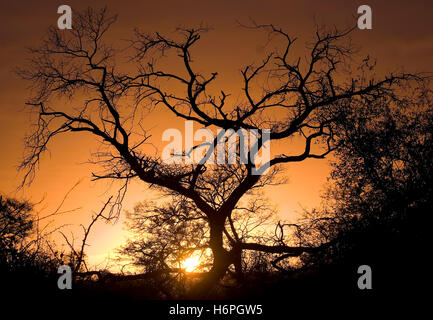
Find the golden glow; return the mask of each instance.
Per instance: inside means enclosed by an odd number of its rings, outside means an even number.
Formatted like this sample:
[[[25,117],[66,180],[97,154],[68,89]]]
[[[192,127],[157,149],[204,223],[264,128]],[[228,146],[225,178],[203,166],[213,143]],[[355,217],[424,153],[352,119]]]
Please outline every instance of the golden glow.
[[[158,31],[171,38],[174,28],[180,25],[187,28],[198,26],[203,23],[216,28],[205,34],[192,50],[195,72],[201,71],[207,76],[212,72],[218,72],[217,83],[209,89],[218,95],[220,89],[232,95],[233,101],[227,100],[227,110],[231,110],[244,99],[240,69],[251,63],[260,64],[274,44],[262,48],[269,43],[265,33],[235,27],[235,21],[248,25],[252,16],[257,22],[274,24],[300,40],[295,43],[293,57],[304,56],[304,41],[313,41],[316,29],[313,17],[320,17],[320,24],[344,27],[351,16],[356,14],[356,1],[272,1],[279,5],[269,5],[270,1],[255,1],[247,8],[238,1],[203,1],[198,4],[191,1],[129,1],[127,6],[122,1],[106,0],[110,15],[119,13],[119,18],[107,34],[104,42],[115,47],[124,47],[122,40],[133,38],[133,26],[145,32]],[[82,210],[78,213],[53,216],[53,225],[46,230],[65,225],[65,233],[73,232],[77,236],[81,236],[80,224],[88,225],[91,211],[99,212],[108,192],[115,193],[122,184],[113,183],[113,189],[108,190],[108,179],[92,182],[91,172],[100,169],[88,163],[90,151],[97,151],[99,147],[98,140],[89,134],[59,135],[49,147],[52,155],[43,158],[36,178],[31,187],[21,189],[20,193],[16,193],[22,177],[14,170],[22,159],[24,146],[22,142],[25,133],[31,133],[30,116],[23,110],[30,111],[23,105],[30,93],[26,88],[28,84],[9,72],[1,72],[0,77],[0,147],[0,192],[35,201],[46,199],[44,215],[54,212],[66,194],[79,178],[86,178],[68,197],[62,209],[67,210],[83,206]],[[382,15],[377,21],[382,26],[369,31],[353,33],[353,41],[362,48],[362,54],[372,52],[380,67],[379,73],[395,69],[395,65],[402,65],[408,70],[433,70],[431,55],[431,15],[433,2],[424,0],[413,6],[399,3],[391,13]],[[29,57],[28,51],[23,49],[28,46],[38,46],[49,25],[55,23],[59,16],[51,1],[18,2],[2,7],[2,23],[11,31],[0,35],[2,46],[0,70],[14,70]],[[271,204],[277,205],[282,218],[294,222],[305,206],[310,209],[321,204],[320,192],[330,169],[327,160],[310,159],[304,162],[288,165],[284,177],[290,178],[288,184],[267,187],[265,191]],[[91,233],[86,253],[91,265],[107,264],[105,258],[115,255],[116,250],[129,235],[121,223],[114,224],[97,223]],[[143,128],[152,128],[152,143],[161,151],[164,144],[161,139],[163,131],[168,128],[176,128],[182,131],[185,123],[161,106],[145,116]],[[148,194],[146,185],[137,180],[132,181],[122,207],[131,211],[138,201],[157,198],[160,194]],[[272,144],[271,150],[277,154],[296,151],[304,146],[293,140],[294,151],[283,142]],[[389,12],[389,1],[376,1],[375,12]],[[87,8],[86,0],[73,5],[73,11]],[[172,65],[161,60],[162,66],[166,72],[173,72]],[[55,242],[63,243],[63,239],[57,231],[53,236]],[[120,71],[135,73],[135,64]],[[130,109],[122,107],[122,117],[128,117]],[[176,63],[173,69],[181,74],[184,70]],[[180,262],[181,266],[193,265],[188,259]],[[262,93],[259,89],[253,93],[259,97]],[[119,68],[123,68],[125,61],[119,61]],[[51,105],[62,110],[62,105]],[[398,25],[394,21],[407,21]],[[194,123],[196,129],[203,126]],[[77,106],[75,98],[72,105]]]
[[[181,263],[182,267],[183,270],[184,268],[186,272],[193,272],[200,264],[200,260],[198,256],[194,255],[186,259]]]

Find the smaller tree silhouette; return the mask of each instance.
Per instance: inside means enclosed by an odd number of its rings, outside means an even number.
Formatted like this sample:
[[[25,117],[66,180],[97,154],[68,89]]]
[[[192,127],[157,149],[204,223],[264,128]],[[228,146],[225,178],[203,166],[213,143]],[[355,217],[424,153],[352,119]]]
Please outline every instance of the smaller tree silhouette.
[[[26,251],[27,238],[29,237],[34,230],[34,223],[32,215],[32,206],[26,201],[21,202],[14,199],[4,197],[0,195],[0,266],[13,269],[16,264],[19,264],[19,259]]]
[[[207,270],[212,265],[209,253],[209,229],[206,216],[199,210],[186,197],[173,196],[171,201],[158,205],[153,202],[144,201],[136,205],[133,212],[127,212],[127,219],[126,226],[131,233],[131,237],[125,246],[120,248],[119,253],[124,256],[130,258],[135,266],[142,268],[144,272],[150,272],[163,270],[170,271],[177,270],[182,267],[182,262],[188,257],[198,252],[201,262],[196,271]],[[248,241],[271,244],[274,238],[270,231],[274,223],[274,211],[268,204],[264,197],[256,195],[243,206],[239,206],[227,222],[224,231],[227,237],[227,246],[234,246],[237,242]],[[251,267],[246,265],[250,259],[242,260],[239,253],[239,261],[236,265],[238,276],[242,275],[242,270]]]
[[[343,123],[340,144],[333,166],[331,183],[324,196],[325,204],[323,208],[311,212],[307,212],[303,224],[299,224],[297,236],[304,245],[319,244],[324,242],[333,243],[329,250],[324,250],[315,254],[302,257],[306,266],[317,268],[326,264],[333,264],[344,269],[353,269],[361,264],[370,264],[376,272],[376,288],[395,294],[409,289],[413,293],[429,271],[425,265],[425,254],[429,249],[429,224],[425,224],[431,213],[433,194],[433,172],[431,162],[433,154],[433,95],[428,86],[409,89],[395,97],[396,105],[377,103],[366,104],[348,117]],[[403,265],[405,277],[401,277]],[[399,282],[394,280],[400,276]]]
[[[15,303],[23,300],[25,295],[29,299],[34,298],[34,294],[52,293],[56,289],[55,282],[57,278],[56,272],[58,265],[58,252],[50,252],[46,237],[48,233],[39,228],[39,222],[33,209],[34,205],[27,201],[21,201],[7,197],[0,196],[0,281],[4,290],[8,292],[7,296],[2,298],[2,302],[9,301]]]

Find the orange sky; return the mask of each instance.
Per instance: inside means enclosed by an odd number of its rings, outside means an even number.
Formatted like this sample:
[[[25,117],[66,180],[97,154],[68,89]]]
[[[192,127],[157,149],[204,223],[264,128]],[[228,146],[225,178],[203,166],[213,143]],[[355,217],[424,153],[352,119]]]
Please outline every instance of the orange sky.
[[[145,31],[171,32],[177,26],[196,26],[203,22],[214,28],[212,32],[206,34],[194,51],[195,57],[208,72],[218,71],[222,88],[235,96],[239,94],[240,67],[262,59],[264,38],[256,33],[236,27],[236,20],[247,23],[250,17],[260,23],[271,23],[281,26],[290,34],[298,37],[301,44],[311,36],[314,29],[314,23],[344,27],[353,24],[358,5],[369,4],[373,11],[373,30],[355,31],[353,41],[378,60],[378,71],[383,72],[403,68],[407,71],[432,71],[433,37],[433,2],[429,0],[421,1],[331,1],[272,0],[164,1],[28,1],[12,2],[1,0],[0,15],[1,48],[0,69],[0,192],[37,201],[45,196],[45,201],[39,207],[46,214],[51,212],[70,188],[78,181],[82,181],[73,191],[64,205],[64,209],[83,207],[74,213],[64,215],[53,222],[53,226],[61,224],[72,224],[64,230],[74,231],[79,240],[81,236],[77,227],[80,223],[88,224],[92,210],[97,211],[109,194],[116,191],[105,182],[90,183],[90,167],[84,164],[89,158],[96,145],[93,139],[83,135],[60,137],[50,146],[51,156],[45,156],[35,181],[31,187],[15,192],[21,178],[16,170],[23,151],[23,137],[30,127],[29,116],[24,110],[24,102],[27,95],[26,83],[18,79],[10,70],[21,65],[26,57],[24,47],[39,44],[47,27],[58,20],[57,7],[62,4],[69,4],[73,10],[79,10],[91,4],[95,8],[107,5],[112,13],[119,14],[118,22],[113,26],[109,40],[125,39],[132,36],[132,29],[136,26]],[[326,180],[329,168],[326,160],[310,160],[304,163],[288,165],[287,170],[289,181],[287,185],[275,187],[268,194],[271,200],[278,205],[282,218],[294,218],[302,206],[311,207],[318,204],[320,191]],[[112,226],[99,223],[88,240],[91,245],[87,250],[92,263],[101,262],[111,249],[119,245],[125,234],[121,223]],[[145,185],[138,183],[131,185],[124,207],[131,210],[133,205],[149,196]],[[163,130],[173,125],[171,118],[165,114],[157,114],[155,120],[154,136],[158,139]]]

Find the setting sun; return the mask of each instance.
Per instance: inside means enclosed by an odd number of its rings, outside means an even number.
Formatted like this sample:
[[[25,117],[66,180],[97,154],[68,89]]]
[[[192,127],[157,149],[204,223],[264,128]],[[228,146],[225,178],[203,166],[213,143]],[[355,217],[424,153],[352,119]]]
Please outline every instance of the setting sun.
[[[186,270],[184,271],[191,272],[192,272],[199,266],[200,262],[199,257],[197,256],[191,256],[183,261],[182,264],[182,268]]]

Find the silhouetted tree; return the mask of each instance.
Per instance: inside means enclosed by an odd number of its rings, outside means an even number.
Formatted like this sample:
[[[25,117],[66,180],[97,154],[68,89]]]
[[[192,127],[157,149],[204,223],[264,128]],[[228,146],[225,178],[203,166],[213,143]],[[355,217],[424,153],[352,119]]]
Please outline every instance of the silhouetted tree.
[[[304,223],[299,224],[297,235],[303,245],[315,245],[332,242],[330,249],[304,258],[304,263],[309,267],[319,267],[326,264],[351,265],[352,269],[362,264],[370,264],[376,272],[376,288],[382,284],[381,289],[397,292],[416,288],[428,272],[424,258],[428,248],[430,230],[427,222],[431,213],[433,194],[433,174],[431,160],[433,153],[433,116],[432,91],[427,87],[407,90],[395,99],[396,104],[389,105],[378,102],[367,104],[349,114],[345,121],[341,123],[340,148],[336,151],[329,189],[324,197],[325,203],[322,209],[307,213]]]
[[[202,251],[208,247],[208,227],[205,221],[205,216],[198,210],[186,198],[178,197],[171,202],[159,206],[151,202],[143,202],[136,205],[133,212],[127,212],[127,225],[132,237],[124,247],[120,251],[122,255],[132,258],[134,265],[143,268],[145,272],[150,272],[163,269],[168,270],[180,267],[179,263],[196,250]]]
[[[260,64],[246,66],[241,70],[243,101],[232,101],[228,93],[221,91],[217,96],[210,91],[218,72],[207,75],[195,71],[192,51],[207,28],[178,29],[173,39],[158,33],[150,34],[136,31],[130,47],[132,54],[126,66],[119,63],[127,51],[115,50],[104,42],[104,37],[116,18],[108,16],[106,10],[89,10],[74,15],[74,29],[65,31],[51,27],[47,37],[39,48],[31,49],[31,63],[18,73],[33,84],[34,94],[28,103],[38,114],[36,130],[27,138],[27,154],[21,166],[26,171],[24,183],[32,181],[41,156],[55,136],[62,134],[84,132],[92,135],[100,141],[105,151],[96,154],[95,162],[103,165],[104,172],[93,175],[95,179],[123,180],[127,184],[130,179],[139,179],[151,188],[187,199],[195,208],[191,213],[204,215],[209,230],[208,243],[213,255],[212,267],[203,283],[204,290],[223,276],[230,265],[236,264],[242,251],[249,250],[294,256],[313,251],[318,248],[288,245],[284,239],[277,245],[267,245],[228,237],[224,230],[240,200],[251,191],[271,183],[281,165],[311,158],[321,159],[337,148],[335,137],[339,128],[336,124],[346,110],[379,100],[392,102],[393,92],[404,84],[421,77],[403,73],[391,74],[379,80],[372,76],[374,67],[369,59],[359,60],[347,37],[353,29],[343,31],[318,29],[313,42],[305,48],[309,51],[305,58],[292,56],[292,50],[297,40],[273,25],[253,25],[252,29],[263,30],[279,43],[281,49],[268,54]],[[236,165],[210,165],[205,163],[168,165],[144,148],[150,136],[144,129],[140,132],[142,116],[155,108],[166,108],[178,117],[208,127],[238,130],[258,130],[257,150],[248,149],[248,163]],[[287,141],[286,153],[274,156],[269,162],[270,174],[254,174],[257,168],[252,160],[265,144],[261,129],[270,129],[270,142]],[[304,149],[298,153],[290,153],[290,141],[294,136],[304,140]],[[69,98],[75,107],[69,108],[54,98]],[[180,72],[171,59],[178,60],[184,67]]]
[[[16,200],[0,196],[0,266],[14,269],[15,264],[19,264],[19,256],[25,251],[27,239],[32,232],[34,227],[31,212],[33,207],[27,202],[20,202]]]
[[[143,268],[146,273],[162,269],[171,270],[181,267],[181,262],[193,254],[200,254],[201,265],[196,269],[205,271],[212,262],[208,254],[209,244],[209,229],[206,215],[199,211],[189,199],[179,196],[173,196],[171,201],[161,205],[146,201],[136,205],[133,212],[127,212],[127,225],[132,237],[118,252],[132,260],[134,265]],[[251,241],[270,244],[275,240],[269,229],[273,223],[274,210],[268,204],[265,198],[256,194],[251,200],[244,205],[238,206],[234,209],[224,228],[226,247],[234,246],[239,242]],[[249,259],[242,259],[239,254],[239,261],[235,264],[238,274],[241,274],[243,269],[251,267],[243,264],[247,263]]]
[[[23,293],[31,295],[37,290],[40,292],[53,289],[55,284],[58,257],[48,250],[45,237],[47,233],[39,229],[38,220],[33,210],[33,205],[26,201],[20,201],[12,198],[0,196],[0,280],[5,291],[8,291],[7,297],[3,297],[2,301],[16,300],[12,302],[17,302],[23,300]]]

